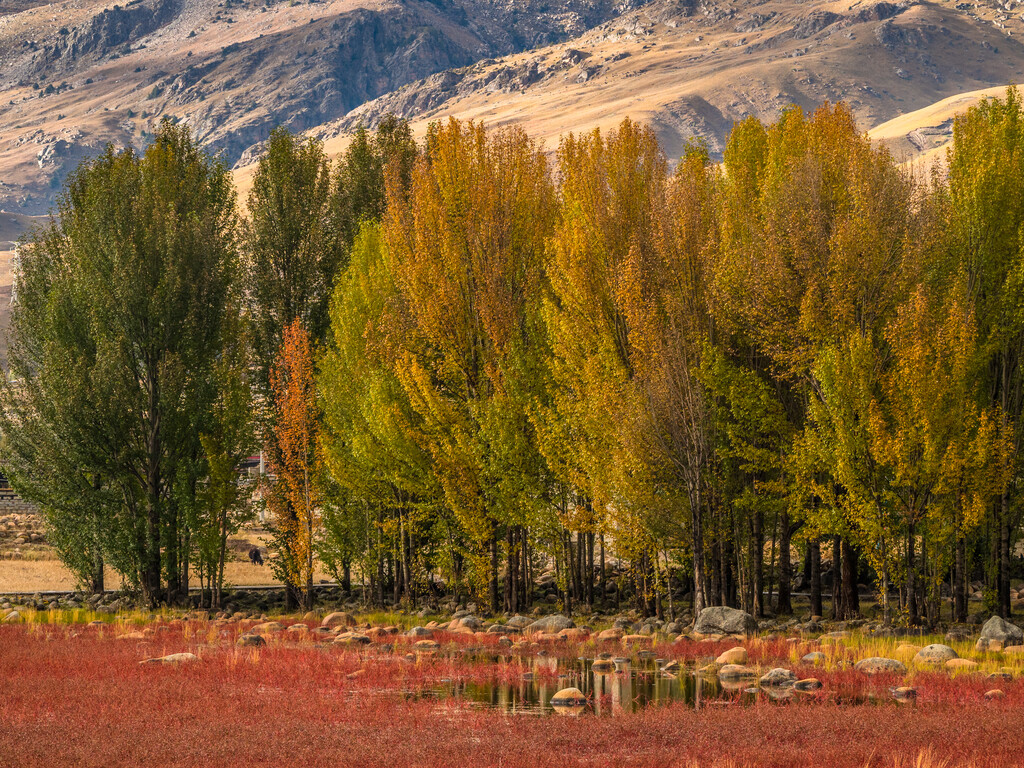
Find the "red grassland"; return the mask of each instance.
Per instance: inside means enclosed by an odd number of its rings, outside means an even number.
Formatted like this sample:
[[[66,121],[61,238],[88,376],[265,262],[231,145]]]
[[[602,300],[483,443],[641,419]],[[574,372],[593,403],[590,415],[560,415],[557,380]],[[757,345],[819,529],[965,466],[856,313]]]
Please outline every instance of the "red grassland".
[[[421,689],[443,679],[515,679],[529,667],[529,659],[496,664],[441,657],[411,663],[400,653],[316,647],[309,643],[273,643],[255,653],[229,644],[210,646],[207,629],[172,627],[147,642],[113,640],[93,627],[0,627],[0,766],[262,766],[271,765],[414,766],[500,766],[507,768],[585,765],[618,766],[820,766],[911,765],[925,752],[931,765],[1011,766],[1024,764],[1024,682],[1004,683],[1005,699],[987,702],[982,695],[993,683],[983,678],[917,674],[918,704],[837,704],[830,691],[865,696],[875,690],[882,695],[899,680],[868,679],[853,671],[818,672],[825,685],[823,693],[784,704],[709,706],[697,712],[683,704],[657,707],[618,717],[512,716],[451,701],[406,698],[400,692]],[[178,666],[138,665],[140,659],[185,650],[200,654],[200,662]],[[698,658],[715,650],[680,644],[669,651],[676,658]],[[575,657],[580,648],[567,646],[557,654]],[[766,659],[774,648],[762,645],[756,654]]]

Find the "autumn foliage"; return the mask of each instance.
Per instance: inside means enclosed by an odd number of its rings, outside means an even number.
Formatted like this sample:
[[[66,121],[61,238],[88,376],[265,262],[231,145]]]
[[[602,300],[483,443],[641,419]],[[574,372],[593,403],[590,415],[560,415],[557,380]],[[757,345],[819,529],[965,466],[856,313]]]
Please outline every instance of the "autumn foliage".
[[[321,495],[318,474],[322,468],[318,441],[319,419],[314,381],[313,356],[309,337],[301,321],[296,319],[285,330],[280,352],[271,372],[275,419],[271,444],[267,446],[267,454],[273,458],[270,469],[272,478],[267,480],[265,498],[274,518],[275,532],[282,545],[280,552],[288,583],[301,586],[304,591],[304,603],[310,607],[316,539],[320,526]]]

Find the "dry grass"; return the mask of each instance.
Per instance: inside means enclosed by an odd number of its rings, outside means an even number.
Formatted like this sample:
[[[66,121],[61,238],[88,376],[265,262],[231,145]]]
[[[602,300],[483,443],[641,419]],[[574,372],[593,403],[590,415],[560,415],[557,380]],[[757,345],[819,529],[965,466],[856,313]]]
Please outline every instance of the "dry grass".
[[[0,560],[0,592],[70,591],[76,587],[72,574],[57,560]],[[279,584],[268,564],[262,567],[236,561],[227,563],[225,567],[225,583],[230,586],[259,586]],[[107,589],[119,589],[121,581],[118,575],[108,568],[105,575]],[[317,571],[316,580],[331,578],[326,572]],[[192,578],[192,586],[199,587],[198,579]]]

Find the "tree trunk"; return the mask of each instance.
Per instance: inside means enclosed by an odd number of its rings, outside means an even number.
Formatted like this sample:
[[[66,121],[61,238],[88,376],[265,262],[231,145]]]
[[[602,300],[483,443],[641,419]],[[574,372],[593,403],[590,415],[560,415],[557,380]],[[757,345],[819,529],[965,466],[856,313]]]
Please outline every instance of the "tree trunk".
[[[817,616],[823,616],[822,594],[821,563],[820,542],[816,539],[808,541],[808,558],[810,562],[810,574],[809,579],[811,614]]]
[[[966,623],[968,618],[968,611],[967,592],[968,584],[966,562],[966,541],[964,535],[957,535],[955,547],[955,555],[954,604],[954,622]]]
[[[842,619],[845,615],[842,597],[841,575],[842,565],[842,550],[839,536],[833,536],[833,554],[831,586],[832,594],[832,619]]]
[[[755,617],[760,618],[765,617],[764,608],[764,546],[763,513],[759,509],[753,516],[752,546],[753,558],[753,604]]]
[[[690,494],[691,508],[692,545],[694,582],[693,587],[693,608],[695,618],[707,606],[706,599],[706,586],[704,562],[703,523],[702,499],[699,489]]]
[[[857,589],[856,570],[857,558],[852,546],[847,539],[843,538],[841,543],[842,553],[842,578],[844,618],[852,618],[859,615],[859,597]]]
[[[157,379],[156,362],[149,363],[147,380],[148,404],[146,446],[146,470],[147,526],[144,594],[146,601],[152,605],[156,603],[161,584],[161,537],[160,533],[161,515],[161,456],[162,452],[159,386]]]
[[[920,624],[916,585],[916,566],[915,548],[916,544],[915,537],[915,525],[911,522],[908,526],[906,550],[906,585],[909,620],[912,625]]]
[[[490,602],[492,614],[497,614],[499,610],[499,596],[498,573],[499,555],[497,534],[491,537],[490,545],[491,567],[490,590]]]
[[[782,513],[780,519],[779,564],[779,585],[776,614],[781,615],[792,615],[791,592],[792,574],[791,547],[792,532],[789,513],[787,511]]]
[[[1012,614],[1012,607],[1010,599],[1010,533],[1009,491],[1004,491],[1001,497],[1001,511],[999,523],[999,567],[998,590],[998,611],[1000,616],[1009,619]]]

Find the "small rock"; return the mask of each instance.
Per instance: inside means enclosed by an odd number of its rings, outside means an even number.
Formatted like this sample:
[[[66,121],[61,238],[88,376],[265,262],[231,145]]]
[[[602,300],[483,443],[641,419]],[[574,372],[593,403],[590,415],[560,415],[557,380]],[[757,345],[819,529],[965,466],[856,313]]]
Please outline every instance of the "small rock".
[[[236,642],[236,646],[247,647],[260,647],[266,645],[265,639],[261,636],[257,634],[244,634],[239,636]]]
[[[986,692],[984,695],[985,699],[992,700],[1001,699],[1005,698],[1005,692],[1001,690],[997,689],[993,689]]]
[[[802,657],[802,662],[810,664],[820,664],[825,662],[826,658],[824,654],[820,652],[811,652]]]

